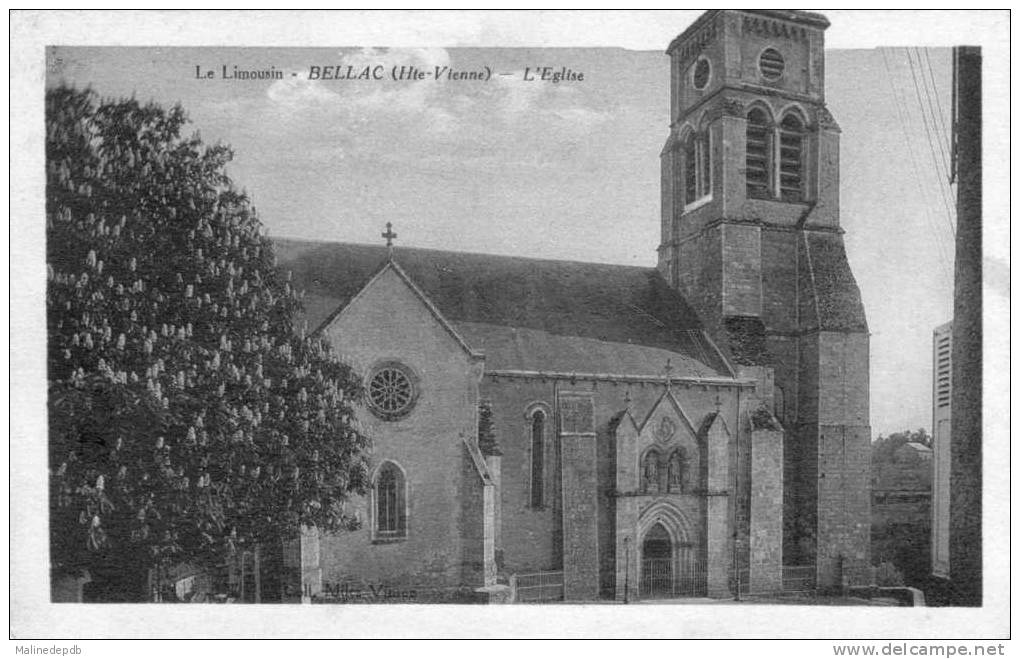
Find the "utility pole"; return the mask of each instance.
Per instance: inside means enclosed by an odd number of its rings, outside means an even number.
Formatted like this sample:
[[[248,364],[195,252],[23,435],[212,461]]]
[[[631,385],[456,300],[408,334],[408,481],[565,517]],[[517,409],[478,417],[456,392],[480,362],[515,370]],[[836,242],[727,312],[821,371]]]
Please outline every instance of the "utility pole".
[[[979,47],[960,46],[953,49],[953,175],[957,183],[957,215],[954,290],[954,315],[952,328],[950,522],[950,553],[949,572],[952,604],[960,606],[980,606],[982,602],[982,212],[982,55]]]

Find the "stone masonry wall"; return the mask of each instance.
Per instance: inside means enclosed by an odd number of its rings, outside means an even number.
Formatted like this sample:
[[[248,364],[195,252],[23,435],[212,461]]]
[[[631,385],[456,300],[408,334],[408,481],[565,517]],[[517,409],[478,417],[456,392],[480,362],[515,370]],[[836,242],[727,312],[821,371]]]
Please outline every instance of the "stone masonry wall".
[[[617,450],[615,433],[611,432],[608,421],[598,423],[596,445],[598,505],[598,515],[597,520],[599,555],[599,595],[601,599],[612,598],[615,581],[616,561],[617,552],[616,547],[617,521],[616,516],[617,498],[614,491],[617,469]]]
[[[722,236],[723,306],[723,316],[760,316],[762,311],[762,291],[761,230],[756,225],[721,225]]]
[[[678,251],[679,266],[677,288],[698,312],[703,322],[717,335],[722,322],[722,274],[720,229],[717,227],[689,239],[682,239]]]
[[[751,468],[749,572],[750,576],[749,593],[772,593],[782,590],[783,488],[783,434],[777,431],[758,429],[751,432]]]
[[[870,491],[868,485],[870,474],[870,428],[866,426],[821,426],[819,436],[818,520],[818,549],[817,562],[819,588],[841,586],[844,581],[849,585],[868,585],[867,569],[870,564]]]
[[[561,392],[558,397],[560,427],[562,500],[563,504],[563,556],[564,599],[570,601],[598,599],[599,594],[599,580],[598,511],[598,480],[595,409],[592,395],[584,392]]]
[[[761,275],[766,284],[762,286],[762,318],[772,332],[794,332],[797,328],[797,306],[793,303],[797,297],[796,279],[797,275],[797,232],[765,228],[761,232]]]
[[[461,583],[480,586],[484,584],[485,576],[485,508],[484,487],[473,460],[466,447],[462,453],[460,487],[458,497],[461,503],[459,514],[458,527],[461,538]]]
[[[464,584],[475,558],[469,558],[465,568],[465,543],[473,542],[482,530],[477,472],[466,470],[463,438],[477,434],[478,381],[480,367],[434,318],[421,301],[393,270],[382,272],[326,331],[325,336],[352,367],[366,378],[380,361],[396,360],[410,368],[417,375],[419,396],[410,414],[397,421],[383,421],[364,408],[357,416],[373,442],[370,465],[374,470],[386,459],[400,466],[405,476],[407,533],[405,538],[379,540],[372,537],[372,497],[354,498],[347,509],[362,520],[361,529],[324,535],[319,539],[323,587],[351,584],[441,588],[482,585],[481,579]]]
[[[559,570],[562,565],[562,546],[559,516],[560,505],[559,452],[556,439],[555,398],[555,385],[552,380],[499,378],[484,378],[481,387],[482,397],[492,402],[492,422],[502,454],[501,463],[501,544],[503,552],[503,569],[506,574]],[[550,414],[546,422],[544,462],[546,476],[543,484],[545,497],[542,507],[532,507],[530,497],[531,475],[531,424],[528,412],[538,406]]]
[[[818,575],[820,587],[841,585],[845,581],[852,585],[866,584],[870,557],[870,427],[868,423],[868,337],[864,334],[821,332],[818,337],[818,365],[819,375],[818,398]]]
[[[597,520],[597,478],[595,437],[590,435],[569,435],[561,438],[564,469],[562,474],[564,503],[563,520],[564,556],[564,598],[569,601],[596,600],[599,596],[599,554]]]

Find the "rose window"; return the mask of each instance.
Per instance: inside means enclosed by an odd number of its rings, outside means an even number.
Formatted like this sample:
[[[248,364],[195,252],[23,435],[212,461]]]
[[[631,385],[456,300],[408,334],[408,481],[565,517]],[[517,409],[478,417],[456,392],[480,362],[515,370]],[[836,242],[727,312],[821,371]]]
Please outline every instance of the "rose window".
[[[368,397],[371,408],[377,415],[386,420],[394,420],[407,414],[413,408],[417,391],[410,371],[401,365],[390,363],[382,366],[375,370],[369,381],[368,392]]]

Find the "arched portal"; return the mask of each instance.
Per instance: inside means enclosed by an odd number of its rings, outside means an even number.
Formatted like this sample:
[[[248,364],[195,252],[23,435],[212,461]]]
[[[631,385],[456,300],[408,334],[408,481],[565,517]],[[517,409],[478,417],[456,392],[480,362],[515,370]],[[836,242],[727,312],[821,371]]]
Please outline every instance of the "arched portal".
[[[695,538],[686,516],[678,509],[666,502],[659,502],[643,513],[638,524],[638,533],[640,553],[639,572],[639,596],[643,598],[704,597],[706,593],[706,573],[705,564],[696,544],[692,542]]]

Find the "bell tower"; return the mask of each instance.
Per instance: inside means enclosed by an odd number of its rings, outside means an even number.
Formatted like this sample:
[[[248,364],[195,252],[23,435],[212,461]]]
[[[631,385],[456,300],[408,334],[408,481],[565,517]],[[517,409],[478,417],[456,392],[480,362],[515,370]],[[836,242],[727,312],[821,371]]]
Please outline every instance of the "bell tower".
[[[868,388],[868,330],[859,291],[847,261],[839,218],[839,127],[825,106],[824,32],[830,22],[820,14],[790,10],[709,10],[670,44],[671,78],[670,133],[661,155],[662,211],[658,261],[661,274],[686,297],[722,349],[742,368],[771,370],[774,374],[773,408],[785,431],[783,479],[783,565],[816,565],[819,588],[864,581],[870,560],[870,436]]]

